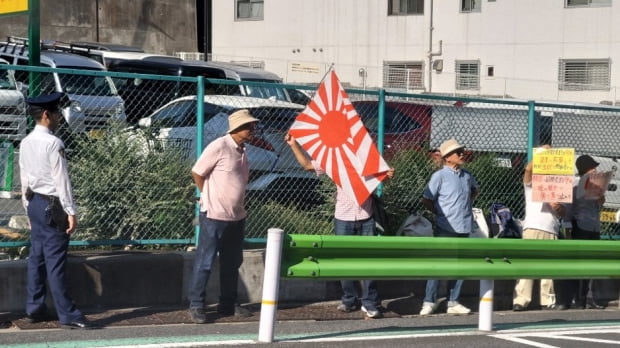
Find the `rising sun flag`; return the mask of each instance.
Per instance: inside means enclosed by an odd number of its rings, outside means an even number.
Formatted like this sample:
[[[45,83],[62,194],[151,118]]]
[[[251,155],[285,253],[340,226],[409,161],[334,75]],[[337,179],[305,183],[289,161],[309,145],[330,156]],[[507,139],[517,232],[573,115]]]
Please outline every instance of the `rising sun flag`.
[[[304,110],[297,117],[291,128],[290,133],[335,183],[360,205],[365,202],[378,185],[385,179],[389,166],[382,157],[359,116],[341,85],[336,73],[332,70],[319,86],[317,92]]]

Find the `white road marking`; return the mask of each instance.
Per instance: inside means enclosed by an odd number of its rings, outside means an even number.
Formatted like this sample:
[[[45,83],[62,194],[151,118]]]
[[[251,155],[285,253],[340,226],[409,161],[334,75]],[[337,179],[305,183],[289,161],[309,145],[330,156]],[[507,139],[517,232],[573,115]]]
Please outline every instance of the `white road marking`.
[[[615,334],[620,334],[620,327],[616,326],[608,326],[589,329],[585,328],[581,329],[570,328],[551,331],[544,329],[537,329],[525,331],[523,330],[505,330],[500,333],[488,336],[492,337],[539,348],[560,348],[560,346],[555,346],[541,343],[534,341],[538,338],[587,342],[594,343],[620,345],[620,340],[612,340],[584,337],[580,337],[577,335],[586,335],[610,333]]]

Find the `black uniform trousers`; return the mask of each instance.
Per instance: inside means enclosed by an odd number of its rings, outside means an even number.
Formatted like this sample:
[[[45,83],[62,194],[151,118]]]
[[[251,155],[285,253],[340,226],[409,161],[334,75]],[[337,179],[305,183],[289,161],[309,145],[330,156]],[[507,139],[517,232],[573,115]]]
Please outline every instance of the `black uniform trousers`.
[[[35,193],[29,203],[27,211],[31,226],[31,244],[28,262],[27,285],[27,301],[26,310],[27,314],[42,314],[46,309],[45,301],[47,292],[46,283],[47,279],[60,324],[66,324],[76,321],[83,320],[83,315],[74,305],[69,295],[67,278],[65,273],[67,252],[69,241],[69,237],[64,228],[60,230],[55,224],[50,225],[46,224],[46,209],[49,204],[49,198]]]

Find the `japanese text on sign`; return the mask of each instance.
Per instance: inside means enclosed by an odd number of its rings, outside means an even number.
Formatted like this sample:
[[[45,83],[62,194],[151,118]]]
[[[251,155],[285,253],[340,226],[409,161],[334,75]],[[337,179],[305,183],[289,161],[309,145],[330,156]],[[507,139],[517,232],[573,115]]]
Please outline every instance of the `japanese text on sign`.
[[[574,148],[551,148],[547,149],[543,148],[535,148],[533,152],[533,174],[569,175],[574,175]]]
[[[532,175],[532,200],[538,202],[548,202],[571,203],[573,194],[573,176],[553,175]]]

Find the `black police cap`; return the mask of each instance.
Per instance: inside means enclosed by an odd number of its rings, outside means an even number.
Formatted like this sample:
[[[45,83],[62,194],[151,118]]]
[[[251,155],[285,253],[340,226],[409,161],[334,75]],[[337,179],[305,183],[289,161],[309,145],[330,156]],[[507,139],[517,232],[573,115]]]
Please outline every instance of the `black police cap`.
[[[55,92],[46,95],[42,95],[35,97],[30,97],[26,98],[26,102],[31,106],[35,106],[47,110],[55,110],[62,107],[66,106],[67,102],[67,98],[65,93],[59,92]]]

